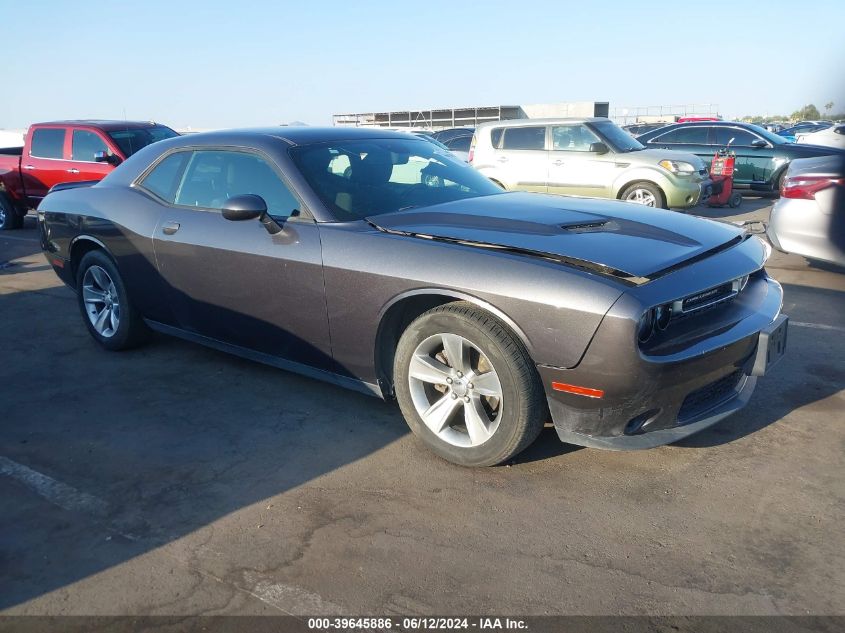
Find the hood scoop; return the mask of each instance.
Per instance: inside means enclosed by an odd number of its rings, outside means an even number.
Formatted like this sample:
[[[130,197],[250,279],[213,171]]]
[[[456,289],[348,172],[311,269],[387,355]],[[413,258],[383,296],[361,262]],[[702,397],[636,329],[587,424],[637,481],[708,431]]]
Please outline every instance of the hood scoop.
[[[619,228],[618,224],[608,220],[609,221],[603,221],[579,223],[561,225],[561,228],[572,233],[583,233],[609,231],[618,230]]]

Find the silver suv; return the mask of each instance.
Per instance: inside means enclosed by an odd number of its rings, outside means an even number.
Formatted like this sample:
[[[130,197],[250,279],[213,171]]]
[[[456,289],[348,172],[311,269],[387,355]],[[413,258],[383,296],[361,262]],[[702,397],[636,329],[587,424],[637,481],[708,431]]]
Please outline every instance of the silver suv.
[[[648,149],[608,119],[604,118],[564,119],[526,119],[502,121],[482,124],[476,129],[470,153],[470,164],[506,189],[620,199],[656,207],[686,209],[705,201],[711,191],[711,183],[704,162],[693,154],[669,150]]]

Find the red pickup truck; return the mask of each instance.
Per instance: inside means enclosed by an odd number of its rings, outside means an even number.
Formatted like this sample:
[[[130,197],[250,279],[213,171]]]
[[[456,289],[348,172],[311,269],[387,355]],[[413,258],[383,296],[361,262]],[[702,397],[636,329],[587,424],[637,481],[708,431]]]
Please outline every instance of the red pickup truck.
[[[29,127],[23,147],[0,149],[0,230],[19,229],[28,210],[36,207],[53,186],[64,183],[99,180],[132,154],[151,143],[179,135],[167,126],[149,122],[107,121],[80,120],[39,123]]]

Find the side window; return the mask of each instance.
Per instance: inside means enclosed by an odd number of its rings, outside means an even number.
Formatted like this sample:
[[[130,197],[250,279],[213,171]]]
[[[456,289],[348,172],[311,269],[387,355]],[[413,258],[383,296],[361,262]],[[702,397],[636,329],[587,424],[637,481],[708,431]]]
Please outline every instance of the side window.
[[[602,142],[594,133],[585,126],[580,124],[572,124],[574,125],[555,126],[552,128],[553,150],[576,151],[581,151],[588,152],[592,143]]]
[[[221,209],[226,200],[236,195],[253,194],[261,196],[267,204],[268,213],[275,218],[285,218],[291,216],[300,206],[299,202],[286,186],[271,166],[262,158],[251,153],[235,151],[209,151],[194,151],[187,167],[176,197],[176,204],[214,209]]]
[[[140,185],[164,200],[171,203],[175,202],[176,194],[185,165],[192,152],[178,152],[170,155],[159,163],[143,180]]]
[[[650,143],[704,144],[708,144],[708,132],[709,128],[705,126],[681,126],[671,130],[668,132],[653,139]]]
[[[515,127],[505,128],[502,149],[517,150],[541,150],[545,149],[545,137],[546,129],[544,125],[540,127]]]
[[[30,156],[44,158],[48,158],[59,159],[63,158],[63,149],[66,130],[61,128],[40,128],[33,131],[30,146]]]
[[[96,152],[103,151],[109,153],[108,147],[102,139],[96,133],[85,130],[74,130],[72,134],[72,149],[71,160],[80,161],[94,162]]]
[[[730,142],[730,146],[751,146],[752,142],[759,137],[745,130],[737,128],[723,127],[716,127],[716,143],[721,146],[727,146]]]
[[[505,128],[495,128],[491,130],[491,143],[493,148],[500,148],[501,139]]]

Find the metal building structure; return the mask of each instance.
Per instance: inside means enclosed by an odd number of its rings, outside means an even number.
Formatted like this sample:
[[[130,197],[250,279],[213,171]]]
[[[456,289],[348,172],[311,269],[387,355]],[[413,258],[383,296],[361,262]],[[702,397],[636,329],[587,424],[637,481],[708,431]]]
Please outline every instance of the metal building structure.
[[[620,107],[613,108],[610,113],[610,118],[621,125],[641,123],[674,122],[680,117],[690,116],[709,117],[720,117],[718,104],[683,104],[681,105],[667,105]]]
[[[467,126],[474,127],[483,122],[500,120],[525,118],[519,105],[500,105],[498,106],[488,106],[413,110],[346,114],[337,114],[332,117],[334,126],[417,128],[433,130]]]
[[[406,128],[416,128],[430,130],[437,130],[458,127],[474,127],[485,122],[514,119],[560,117],[607,117],[609,112],[609,102],[563,102],[548,104],[480,106],[453,108],[408,110],[398,111],[344,114],[333,115],[333,126],[340,126]]]

